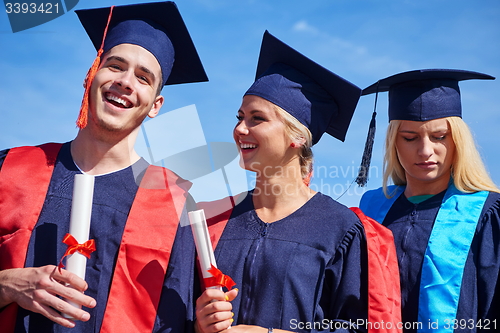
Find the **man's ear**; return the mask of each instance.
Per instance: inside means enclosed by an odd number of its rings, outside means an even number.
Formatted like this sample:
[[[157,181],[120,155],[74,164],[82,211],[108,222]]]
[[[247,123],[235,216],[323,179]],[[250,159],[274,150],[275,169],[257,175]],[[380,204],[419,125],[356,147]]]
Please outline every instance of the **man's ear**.
[[[148,112],[148,117],[153,118],[158,115],[159,111],[161,108],[164,102],[164,97],[161,95],[157,95],[159,96],[156,96],[155,100],[149,113]]]

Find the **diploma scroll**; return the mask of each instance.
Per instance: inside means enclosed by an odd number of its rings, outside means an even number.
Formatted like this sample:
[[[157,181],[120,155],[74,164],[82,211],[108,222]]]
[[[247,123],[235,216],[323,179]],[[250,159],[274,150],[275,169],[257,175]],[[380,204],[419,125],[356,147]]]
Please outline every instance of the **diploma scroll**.
[[[75,174],[72,204],[69,229],[69,233],[74,237],[79,244],[82,244],[89,240],[90,223],[94,189],[94,176],[85,174]],[[85,280],[85,276],[87,259],[82,253],[76,252],[67,257],[66,262],[66,269]],[[68,302],[76,307],[80,308],[80,305]]]
[[[211,243],[207,225],[204,210],[192,211],[188,213],[196,248],[198,255],[200,267],[204,281],[213,276],[209,271],[212,267],[217,267],[215,261],[214,252]],[[222,290],[222,286],[207,286],[207,288],[219,289]]]

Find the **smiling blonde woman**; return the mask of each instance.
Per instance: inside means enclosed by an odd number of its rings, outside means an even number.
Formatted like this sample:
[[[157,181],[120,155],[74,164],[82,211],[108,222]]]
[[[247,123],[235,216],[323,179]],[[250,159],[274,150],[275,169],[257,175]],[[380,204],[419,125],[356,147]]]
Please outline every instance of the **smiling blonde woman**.
[[[208,288],[197,300],[197,330],[202,333],[223,331],[232,325],[230,332],[278,332],[282,330],[298,332],[330,331],[339,328],[349,332],[366,332],[368,320],[376,323],[400,321],[399,282],[395,250],[390,230],[355,213],[326,195],[314,191],[308,186],[312,161],[312,146],[326,133],[343,141],[360,94],[359,88],[310,60],[266,32],[262,45],[256,80],[245,94],[238,112],[233,137],[240,150],[242,167],[256,173],[256,186],[241,202],[225,215],[208,221],[218,266],[224,274],[231,276],[239,289],[225,292]],[[374,242],[387,250],[373,249]],[[399,332],[395,329],[386,331]]]

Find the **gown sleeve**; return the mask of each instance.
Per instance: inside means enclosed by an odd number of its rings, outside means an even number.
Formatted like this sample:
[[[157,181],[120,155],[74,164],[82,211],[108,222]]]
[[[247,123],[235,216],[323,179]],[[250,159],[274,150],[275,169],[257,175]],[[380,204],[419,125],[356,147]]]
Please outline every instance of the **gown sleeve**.
[[[366,332],[364,325],[368,316],[367,295],[368,291],[367,282],[368,276],[367,259],[366,240],[363,228],[360,222],[357,223],[348,231],[339,245],[333,257],[326,270],[324,286],[320,302],[320,306],[327,320],[323,320],[323,325],[319,331],[348,332]]]
[[[489,324],[489,329],[497,330],[500,326],[500,288],[500,194],[491,192],[485,204],[484,214],[478,225],[471,249],[476,249],[469,254],[468,263],[476,262],[476,264],[467,264],[465,268],[464,279],[462,283],[461,294],[458,310],[457,318],[470,318],[472,313],[477,312],[476,323]],[[471,304],[476,304],[476,309],[471,308]],[[495,327],[493,325],[493,320],[496,320]]]

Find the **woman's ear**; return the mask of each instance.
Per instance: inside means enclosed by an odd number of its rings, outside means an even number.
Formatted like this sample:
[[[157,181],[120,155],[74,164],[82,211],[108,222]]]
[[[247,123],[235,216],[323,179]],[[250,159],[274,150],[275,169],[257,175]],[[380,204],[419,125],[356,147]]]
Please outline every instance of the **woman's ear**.
[[[293,148],[299,148],[303,146],[306,143],[306,139],[303,137],[298,137],[293,140],[290,146]]]

